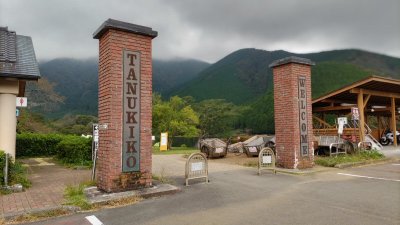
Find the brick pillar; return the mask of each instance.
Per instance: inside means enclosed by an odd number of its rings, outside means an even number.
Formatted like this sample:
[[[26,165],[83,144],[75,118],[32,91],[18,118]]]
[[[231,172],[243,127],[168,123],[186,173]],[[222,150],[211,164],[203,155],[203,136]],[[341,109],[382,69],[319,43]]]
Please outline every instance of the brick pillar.
[[[107,128],[100,129],[99,136],[99,146],[96,173],[97,184],[99,188],[107,192],[116,192],[152,186],[152,176],[151,172],[152,156],[151,130],[152,124],[152,39],[158,35],[151,28],[109,19],[98,28],[93,37],[99,40],[99,97],[98,116],[100,125],[107,125]]]
[[[299,169],[314,167],[314,152],[312,142],[313,138],[312,125],[312,106],[311,83],[311,66],[315,64],[308,59],[301,58],[293,56],[274,61],[270,66],[273,70],[274,92],[274,105],[277,165],[284,168]]]

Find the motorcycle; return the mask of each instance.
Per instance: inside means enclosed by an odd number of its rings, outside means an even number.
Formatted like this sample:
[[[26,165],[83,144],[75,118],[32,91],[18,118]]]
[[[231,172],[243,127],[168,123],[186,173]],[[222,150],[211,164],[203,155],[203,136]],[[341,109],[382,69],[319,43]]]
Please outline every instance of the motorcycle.
[[[380,139],[380,143],[385,146],[386,146],[394,142],[394,139],[392,131],[391,132],[388,128],[382,135]],[[400,143],[400,132],[398,131],[396,131],[396,134],[397,142]]]

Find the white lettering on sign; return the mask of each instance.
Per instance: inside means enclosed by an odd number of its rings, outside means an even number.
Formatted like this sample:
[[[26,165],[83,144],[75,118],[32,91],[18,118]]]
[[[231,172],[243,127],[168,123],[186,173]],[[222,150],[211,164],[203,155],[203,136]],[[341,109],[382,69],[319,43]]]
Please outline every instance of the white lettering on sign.
[[[16,106],[19,107],[27,107],[27,98],[25,97],[17,97],[16,100]]]
[[[198,162],[196,163],[192,163],[191,166],[191,171],[199,171],[203,170],[203,162]]]
[[[262,159],[263,164],[268,164],[272,163],[272,156],[263,156]]]
[[[308,135],[308,129],[307,120],[308,122],[307,113],[307,96],[306,81],[306,77],[300,75],[299,79],[298,88],[299,108],[299,118],[300,124],[299,122],[300,136],[300,147],[301,155],[304,156],[308,156],[309,152]]]

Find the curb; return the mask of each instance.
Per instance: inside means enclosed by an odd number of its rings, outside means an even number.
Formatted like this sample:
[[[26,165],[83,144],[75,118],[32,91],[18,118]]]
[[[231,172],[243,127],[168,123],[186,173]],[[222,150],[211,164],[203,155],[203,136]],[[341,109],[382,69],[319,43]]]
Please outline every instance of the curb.
[[[99,190],[95,187],[89,187],[85,190],[85,194],[90,204],[97,204],[102,205],[112,201],[125,199],[135,197],[140,197],[146,199],[146,198],[157,197],[167,195],[174,194],[181,191],[181,189],[177,187],[170,184],[159,184],[152,187],[122,192],[112,193],[106,193]]]
[[[181,191],[181,189],[175,186],[168,184],[159,184],[159,185],[149,188],[138,190],[123,192],[113,193],[107,194],[109,193],[102,193],[97,200],[92,196],[87,196],[89,203],[95,205],[103,205],[108,203],[112,201],[124,199],[137,196],[141,197],[145,199],[149,198],[162,196],[167,195],[174,194]],[[61,206],[49,207],[45,208],[28,210],[4,214],[0,214],[0,217],[3,217],[6,221],[15,219],[21,216],[32,214],[38,214],[50,212],[57,210],[62,210],[66,211],[68,215],[84,211],[80,207],[63,205]]]
[[[399,159],[393,158],[387,158],[383,159],[370,161],[357,162],[347,163],[337,164],[333,167],[336,168],[341,169],[360,166],[366,165],[370,165],[379,164],[387,162],[394,162],[398,160]]]
[[[37,214],[49,212],[57,210],[64,210],[70,214],[75,213],[81,210],[81,208],[76,206],[53,206],[55,207],[50,207],[38,209],[27,210],[16,212],[11,213],[3,214],[2,215],[5,220],[11,220],[17,218],[17,217],[32,214]]]

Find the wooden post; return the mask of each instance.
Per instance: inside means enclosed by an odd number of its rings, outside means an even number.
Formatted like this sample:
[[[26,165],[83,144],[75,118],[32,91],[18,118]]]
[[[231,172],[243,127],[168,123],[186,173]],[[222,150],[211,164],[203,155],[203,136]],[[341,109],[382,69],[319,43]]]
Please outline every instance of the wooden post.
[[[364,106],[363,91],[361,88],[359,94],[358,92],[358,97],[357,101],[359,112],[359,128],[360,142],[364,142],[365,136],[364,123]]]
[[[381,119],[380,115],[377,115],[378,129],[378,141],[381,137]]]
[[[397,132],[396,123],[396,116],[395,103],[395,99],[393,96],[391,99],[391,126],[393,134],[393,142],[394,146],[397,146],[397,141],[396,130]]]

